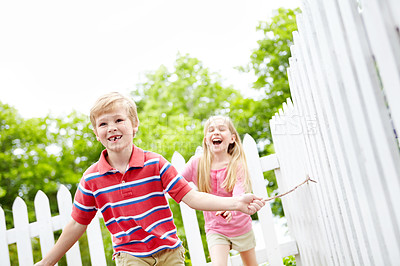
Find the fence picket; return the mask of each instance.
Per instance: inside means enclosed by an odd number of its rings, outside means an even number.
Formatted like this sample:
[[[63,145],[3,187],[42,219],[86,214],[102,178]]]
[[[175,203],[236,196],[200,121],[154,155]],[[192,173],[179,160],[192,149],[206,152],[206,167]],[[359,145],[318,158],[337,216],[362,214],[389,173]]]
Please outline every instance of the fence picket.
[[[28,216],[27,211],[27,207],[24,201],[19,197],[17,197],[14,202],[12,207],[15,230],[19,233],[15,236],[17,237],[17,242],[16,240],[17,245],[18,257],[19,265],[23,266],[26,265],[32,265],[33,263],[32,247],[31,242]]]
[[[203,248],[199,226],[197,219],[196,212],[194,209],[192,209],[183,202],[180,205],[182,216],[183,223],[188,244],[189,253],[191,254],[192,262],[193,266],[199,265],[205,265],[206,263],[205,254]],[[185,160],[179,152],[174,152],[171,162],[177,170],[178,172],[182,172],[184,168],[185,164]]]
[[[51,220],[51,213],[49,201],[48,197],[42,191],[38,191],[35,197],[34,202],[36,216],[37,222],[37,228],[40,241],[41,253],[43,257],[48,253],[54,244],[54,237],[52,225]]]
[[[6,266],[10,266],[10,260],[8,246],[7,236],[7,232],[5,216],[3,209],[0,206],[0,257],[3,265]]]
[[[63,185],[61,185],[57,194],[57,201],[60,215],[59,215],[62,228],[69,222],[71,218],[72,206],[72,198],[70,193],[68,189]],[[79,242],[77,241],[66,254],[66,257],[68,265],[81,266],[82,262],[80,257]]]
[[[105,255],[103,242],[101,229],[98,215],[102,216],[100,215],[102,214],[97,214],[89,225],[87,229],[87,235],[90,254],[91,261],[92,265],[97,265],[101,266],[103,265],[107,265]]]
[[[248,164],[248,168],[251,169],[250,174],[251,176],[253,192],[257,195],[264,198],[268,197],[265,185],[261,167],[260,161],[256,144],[253,138],[246,134],[243,141],[243,145],[247,160]],[[276,234],[272,217],[272,212],[268,203],[266,206],[259,211],[258,214],[259,219],[264,226],[262,229],[265,246],[267,250],[267,255],[270,265],[283,265],[280,252]]]
[[[393,26],[393,30],[395,30],[395,31],[400,29],[400,1],[394,0],[383,0],[387,2],[385,11],[389,14],[392,14],[390,15],[394,22],[395,26],[394,28]]]
[[[396,25],[395,19],[399,20],[398,16],[400,16],[399,5],[398,3],[393,3],[389,4],[388,1],[374,0],[367,0],[362,2],[362,11],[365,18],[363,21],[366,31],[376,62],[378,66],[381,79],[383,86],[383,90],[386,95],[386,99],[389,105],[394,126],[398,135],[400,131],[400,105],[398,104],[396,99],[400,99],[400,54],[399,29]],[[393,4],[393,8],[397,7],[397,9],[390,9]],[[392,11],[393,16],[389,15]]]

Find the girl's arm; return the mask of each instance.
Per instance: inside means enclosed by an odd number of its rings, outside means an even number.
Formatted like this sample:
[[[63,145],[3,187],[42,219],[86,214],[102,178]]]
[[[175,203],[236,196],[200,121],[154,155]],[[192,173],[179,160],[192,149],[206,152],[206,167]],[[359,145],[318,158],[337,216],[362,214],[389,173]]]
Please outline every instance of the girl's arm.
[[[79,239],[86,230],[88,225],[83,225],[78,223],[72,219],[64,228],[60,237],[56,243],[46,256],[39,262],[34,265],[37,266],[45,266],[49,265],[54,266],[64,255]]]
[[[206,193],[197,191],[193,189],[182,198],[182,201],[190,207],[194,209],[206,211],[212,211],[229,210],[240,211],[247,214],[251,215],[261,209],[265,204],[261,199],[252,194],[245,194],[238,197],[221,197]]]

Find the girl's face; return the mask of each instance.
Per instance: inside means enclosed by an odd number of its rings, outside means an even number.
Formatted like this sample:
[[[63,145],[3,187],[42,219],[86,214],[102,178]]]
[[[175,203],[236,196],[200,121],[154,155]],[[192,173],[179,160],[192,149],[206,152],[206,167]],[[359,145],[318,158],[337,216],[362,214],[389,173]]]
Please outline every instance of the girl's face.
[[[227,153],[229,145],[230,144],[235,142],[235,136],[229,129],[227,122],[223,119],[216,119],[211,122],[206,131],[205,135],[204,140],[206,144],[209,148],[212,153],[220,153],[224,152]]]
[[[128,116],[127,112],[125,108],[118,108],[120,109],[113,110],[100,115],[96,119],[96,127],[94,131],[98,139],[109,152],[120,152],[123,150],[132,148],[134,134],[137,132],[138,127],[133,125],[131,121]]]

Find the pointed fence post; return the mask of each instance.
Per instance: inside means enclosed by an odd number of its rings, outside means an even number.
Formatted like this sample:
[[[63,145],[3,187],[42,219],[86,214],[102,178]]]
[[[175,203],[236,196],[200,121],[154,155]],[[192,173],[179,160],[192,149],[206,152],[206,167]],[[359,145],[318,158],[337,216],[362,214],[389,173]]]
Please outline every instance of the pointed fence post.
[[[269,263],[273,266],[282,266],[283,264],[276,233],[274,226],[273,217],[271,209],[268,203],[258,212],[259,219],[262,225],[262,231]],[[254,194],[260,197],[267,198],[268,196],[259,157],[257,146],[254,140],[250,135],[246,134],[243,141],[243,145],[245,152],[247,160],[248,168],[250,173],[252,186]]]
[[[180,205],[182,216],[183,223],[186,235],[189,251],[192,263],[193,266],[197,266],[197,265],[201,266],[206,264],[205,254],[203,248],[199,227],[198,221],[197,220],[196,211],[182,202],[178,205]],[[171,162],[177,170],[178,172],[182,172],[184,168],[185,164],[185,160],[179,152],[174,152]]]
[[[71,218],[72,206],[72,198],[70,193],[68,189],[63,185],[61,185],[57,194],[57,198],[59,211],[60,215],[59,215],[61,222],[62,228],[64,228],[67,223],[73,218]],[[79,242],[77,241],[66,254],[67,264],[69,265],[80,266],[82,265],[79,247]]]
[[[15,228],[18,233],[16,236],[17,240],[17,245],[18,257],[19,265],[23,266],[26,265],[33,265],[33,261],[32,248],[29,227],[29,221],[28,216],[27,207],[24,201],[19,197],[17,197],[14,202],[12,207],[13,213],[14,224]]]
[[[43,258],[50,250],[54,244],[54,237],[51,219],[51,211],[48,197],[42,191],[38,191],[35,197],[34,202],[35,210],[37,221],[37,227],[38,233],[40,240],[40,244],[42,256]]]
[[[102,236],[99,219],[99,215],[102,216],[98,212],[89,225],[87,229],[87,234],[90,256],[92,265],[96,265],[103,266],[107,265],[105,257],[104,246]]]
[[[0,206],[0,256],[2,265],[6,266],[10,266],[10,262],[8,246],[7,235],[6,223],[5,216],[3,209]]]

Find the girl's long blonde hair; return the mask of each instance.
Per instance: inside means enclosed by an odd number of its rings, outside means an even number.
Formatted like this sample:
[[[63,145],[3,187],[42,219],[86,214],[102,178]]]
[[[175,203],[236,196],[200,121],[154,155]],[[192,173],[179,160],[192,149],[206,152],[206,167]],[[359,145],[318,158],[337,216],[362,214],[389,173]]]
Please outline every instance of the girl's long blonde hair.
[[[204,126],[204,137],[206,136],[209,127],[212,122],[218,119],[224,120],[224,121],[231,133],[235,135],[235,142],[230,144],[227,152],[231,155],[231,159],[227,167],[226,173],[226,177],[223,183],[222,182],[222,186],[227,192],[232,192],[237,180],[237,173],[239,169],[243,172],[243,182],[245,186],[245,191],[250,193],[251,189],[251,185],[249,173],[248,171],[246,158],[242,144],[238,133],[229,117],[219,116],[211,116],[206,122]],[[210,177],[211,170],[212,154],[209,148],[206,143],[205,138],[203,138],[203,142],[202,145],[203,149],[203,153],[200,157],[198,167],[197,179],[198,187],[199,191],[210,193],[211,192]]]

